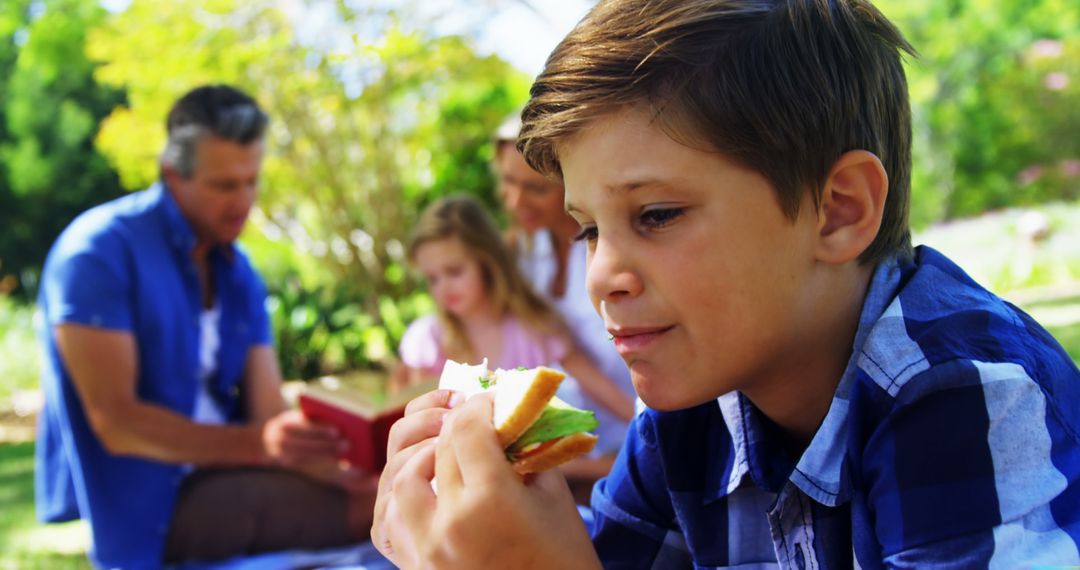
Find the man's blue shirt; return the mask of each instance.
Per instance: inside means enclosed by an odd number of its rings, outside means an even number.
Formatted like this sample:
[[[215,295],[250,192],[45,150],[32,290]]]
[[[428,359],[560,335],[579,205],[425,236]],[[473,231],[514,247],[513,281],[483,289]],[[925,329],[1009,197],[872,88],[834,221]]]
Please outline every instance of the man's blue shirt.
[[[38,514],[43,521],[88,520],[93,533],[92,560],[98,567],[149,568],[159,567],[177,490],[185,472],[181,466],[109,454],[93,432],[51,333],[56,324],[70,323],[132,334],[137,350],[137,395],[140,400],[191,417],[198,384],[201,289],[192,255],[196,236],[169,193],[160,185],[126,196],[83,213],[62,233],[48,255],[43,273],[39,298],[39,337],[46,353],[41,382],[46,401],[39,423],[35,477]],[[217,305],[220,309],[218,370],[209,383],[209,390],[231,422],[243,420],[242,379],[249,348],[272,343],[265,305],[265,288],[243,254],[233,246],[215,248],[210,254]]]
[[[691,409],[665,413],[647,410],[636,418],[612,473],[593,490],[594,542],[607,568],[1008,568],[1080,564],[1080,372],[1058,343],[1027,315],[978,286],[948,259],[928,248],[917,248],[913,261],[891,260],[877,268],[862,312],[852,356],[821,427],[800,457],[788,456],[777,427],[738,392]]]

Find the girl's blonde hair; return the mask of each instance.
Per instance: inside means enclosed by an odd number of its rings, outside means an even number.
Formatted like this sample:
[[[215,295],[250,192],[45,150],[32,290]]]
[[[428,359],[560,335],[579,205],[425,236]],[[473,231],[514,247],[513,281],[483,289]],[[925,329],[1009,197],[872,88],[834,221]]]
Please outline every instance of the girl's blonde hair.
[[[457,195],[444,198],[430,205],[421,215],[411,235],[408,247],[409,260],[414,263],[417,251],[425,243],[458,238],[469,254],[480,263],[484,284],[495,312],[518,318],[526,328],[545,334],[556,334],[569,340],[569,331],[558,314],[535,292],[518,270],[511,252],[505,243],[492,218],[480,203],[467,195]],[[439,306],[437,314],[443,329],[442,347],[448,358],[466,362],[480,360],[476,350],[469,342],[462,321]]]

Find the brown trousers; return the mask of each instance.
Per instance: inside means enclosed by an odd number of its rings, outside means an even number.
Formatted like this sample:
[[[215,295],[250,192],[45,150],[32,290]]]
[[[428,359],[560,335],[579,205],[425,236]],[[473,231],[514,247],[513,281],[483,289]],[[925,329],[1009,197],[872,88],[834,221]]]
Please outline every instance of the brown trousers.
[[[346,545],[360,541],[349,533],[347,517],[347,495],[340,489],[321,484],[296,473],[274,468],[201,469],[187,477],[181,486],[163,558],[168,563],[191,561],[215,561],[237,556],[292,549],[315,549]]]

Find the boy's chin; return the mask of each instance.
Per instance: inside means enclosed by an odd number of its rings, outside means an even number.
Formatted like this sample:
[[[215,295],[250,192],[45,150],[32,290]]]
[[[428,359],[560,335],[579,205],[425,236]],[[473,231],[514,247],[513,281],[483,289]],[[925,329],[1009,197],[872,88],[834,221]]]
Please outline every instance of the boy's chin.
[[[703,394],[690,392],[696,385],[693,380],[683,375],[678,376],[657,374],[655,370],[647,372],[638,372],[631,366],[631,378],[636,392],[641,400],[651,409],[663,412],[667,412],[690,408],[715,399],[711,394]]]

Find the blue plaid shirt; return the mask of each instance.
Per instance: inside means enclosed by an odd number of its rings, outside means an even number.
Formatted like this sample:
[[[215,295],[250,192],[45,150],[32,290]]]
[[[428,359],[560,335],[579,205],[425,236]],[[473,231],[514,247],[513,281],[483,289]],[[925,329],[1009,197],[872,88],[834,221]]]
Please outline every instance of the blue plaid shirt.
[[[885,262],[876,270],[861,316],[851,358],[820,429],[800,458],[788,458],[777,428],[738,392],[690,409],[666,413],[647,410],[636,418],[614,469],[594,490],[594,542],[607,568],[1009,568],[1080,565],[1080,439],[1080,372],[1056,341],[1027,315],[977,285],[943,255],[926,247],[917,249],[914,260]]]

